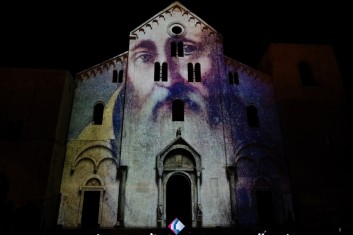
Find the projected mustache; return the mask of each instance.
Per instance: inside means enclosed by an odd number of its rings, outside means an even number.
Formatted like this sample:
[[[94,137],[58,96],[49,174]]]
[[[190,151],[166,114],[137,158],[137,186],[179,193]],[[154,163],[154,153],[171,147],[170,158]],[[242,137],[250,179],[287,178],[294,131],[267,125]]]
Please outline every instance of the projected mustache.
[[[172,103],[175,99],[179,99],[183,101],[185,106],[189,109],[193,111],[197,112],[201,110],[203,100],[202,97],[197,90],[190,86],[185,86],[187,85],[180,83],[178,83],[166,89],[168,90],[166,96],[162,99],[157,101],[154,107],[153,108],[153,120],[156,120],[158,111],[160,108],[166,105],[172,105]]]

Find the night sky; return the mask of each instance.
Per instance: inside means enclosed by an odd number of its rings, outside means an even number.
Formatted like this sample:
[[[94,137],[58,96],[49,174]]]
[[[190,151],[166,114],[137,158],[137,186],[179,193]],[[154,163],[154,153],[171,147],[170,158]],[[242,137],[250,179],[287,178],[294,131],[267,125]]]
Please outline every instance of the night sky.
[[[102,1],[87,1],[79,5],[75,3],[55,3],[51,1],[36,3],[32,1],[23,3],[3,3],[0,9],[0,67],[23,67],[61,69],[68,69],[73,76],[78,72],[89,68],[128,50],[129,36],[130,32],[173,2],[169,0],[151,0],[149,1],[135,1],[106,3]],[[350,92],[353,83],[349,69],[351,61],[349,57],[351,53],[348,48],[352,26],[349,19],[351,14],[348,3],[342,3],[325,1],[313,3],[296,1],[277,3],[271,3],[267,1],[258,2],[225,0],[209,1],[181,0],[182,4],[223,35],[225,56],[226,55],[255,69],[268,44],[272,42],[309,43],[332,44],[335,50],[345,85]]]

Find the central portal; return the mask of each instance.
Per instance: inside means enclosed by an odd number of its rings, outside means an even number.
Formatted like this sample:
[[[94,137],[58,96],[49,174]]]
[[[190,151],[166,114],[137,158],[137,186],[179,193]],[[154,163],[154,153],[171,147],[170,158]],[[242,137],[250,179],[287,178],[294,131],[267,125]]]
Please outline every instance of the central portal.
[[[170,177],[167,183],[166,198],[166,227],[176,218],[177,218],[187,227],[191,228],[192,224],[191,195],[191,185],[189,179],[185,175],[181,174],[175,174]]]
[[[177,217],[186,227],[191,228],[199,226],[202,222],[202,209],[200,191],[200,185],[202,169],[201,158],[199,154],[181,137],[179,131],[177,137],[177,138],[157,155],[156,169],[158,188],[158,204],[156,209],[157,211],[157,225],[160,227],[167,227]]]

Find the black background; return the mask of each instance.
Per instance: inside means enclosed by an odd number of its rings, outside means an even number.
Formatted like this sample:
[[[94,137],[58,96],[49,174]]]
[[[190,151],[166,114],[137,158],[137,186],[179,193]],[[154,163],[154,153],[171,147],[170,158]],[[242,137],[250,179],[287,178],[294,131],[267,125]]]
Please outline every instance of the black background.
[[[110,2],[98,1],[74,2],[68,3],[48,1],[44,2],[24,2],[2,3],[0,10],[0,31],[0,67],[22,67],[64,69],[69,70],[73,76],[77,73],[127,51],[130,32],[173,2],[172,0],[153,0],[151,1],[118,1]],[[345,86],[348,92],[352,91],[352,81],[350,69],[351,59],[350,42],[352,26],[350,18],[352,14],[348,5],[343,3],[328,1],[313,2],[287,1],[273,3],[266,1],[255,2],[226,0],[209,1],[181,0],[182,4],[223,35],[225,55],[249,66],[256,68],[258,63],[268,44],[272,42],[283,43],[309,43],[330,44],[334,48]]]

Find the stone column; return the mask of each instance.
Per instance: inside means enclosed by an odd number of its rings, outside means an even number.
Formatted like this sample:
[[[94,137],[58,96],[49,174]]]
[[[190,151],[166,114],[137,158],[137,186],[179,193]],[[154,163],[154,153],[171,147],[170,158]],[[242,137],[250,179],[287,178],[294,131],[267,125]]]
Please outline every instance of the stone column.
[[[197,194],[196,211],[196,217],[197,225],[200,226],[202,225],[202,213],[201,196],[201,191],[200,185],[201,179],[201,169],[197,168],[196,170],[197,170],[196,174],[197,174],[196,180],[197,190]]]
[[[162,227],[163,217],[163,188],[162,181],[163,171],[163,167],[159,165],[157,170],[158,178],[158,197],[157,214],[157,223],[158,227]]]
[[[235,166],[231,166],[233,165],[227,167],[227,172],[229,176],[230,182],[230,186],[229,184],[230,190],[231,209],[232,219],[232,223],[235,224],[237,220],[237,213],[236,196],[236,192],[235,194],[236,186],[236,170]]]
[[[125,200],[125,196],[126,180],[127,170],[127,166],[120,166],[119,169],[119,173],[120,183],[119,188],[118,205],[117,218],[116,227],[123,227],[124,225],[124,216]]]

